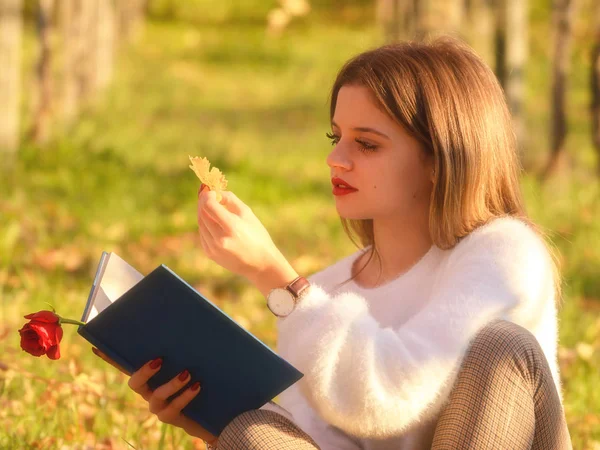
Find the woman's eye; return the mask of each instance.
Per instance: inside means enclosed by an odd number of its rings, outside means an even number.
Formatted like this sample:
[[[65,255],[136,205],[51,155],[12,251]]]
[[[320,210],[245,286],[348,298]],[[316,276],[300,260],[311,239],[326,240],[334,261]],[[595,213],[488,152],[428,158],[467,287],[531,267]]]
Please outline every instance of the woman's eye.
[[[355,143],[356,141],[360,146],[359,150],[363,152],[372,152],[376,151],[377,147],[376,145],[369,144],[358,139],[355,139]]]
[[[377,147],[376,145],[373,145],[365,142],[357,138],[357,139],[354,140],[359,144],[359,151],[367,153],[368,152],[372,152],[376,151]],[[340,137],[332,133],[326,133],[326,137],[331,140],[331,145],[335,145],[339,142],[340,138]]]
[[[326,133],[326,137],[331,140],[331,145],[335,145],[339,142],[339,138],[338,136],[333,134],[334,133]]]

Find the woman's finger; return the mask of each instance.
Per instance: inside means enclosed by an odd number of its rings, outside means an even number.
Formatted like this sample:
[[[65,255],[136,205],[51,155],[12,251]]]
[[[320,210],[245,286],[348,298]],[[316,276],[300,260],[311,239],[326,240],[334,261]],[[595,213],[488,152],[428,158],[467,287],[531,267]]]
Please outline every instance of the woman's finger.
[[[205,209],[206,195],[207,194],[201,194],[198,200],[197,209],[197,220],[199,225],[203,222],[206,226],[207,220],[207,216],[213,219],[214,222],[214,218],[210,217],[210,213],[207,213]]]
[[[216,199],[216,195],[208,193],[207,198],[204,203],[203,209],[209,216],[209,218],[213,219],[217,223],[218,223],[225,232],[230,232],[232,227],[232,222],[236,216]]]
[[[189,404],[191,400],[197,396],[200,391],[200,382],[195,382],[176,397],[156,415],[162,422],[171,423],[178,419],[183,408]]]
[[[111,359],[105,354],[96,348],[92,346],[92,351],[95,355],[99,357],[126,375],[130,375],[130,373]]]
[[[222,205],[229,211],[235,215],[240,216],[244,214],[249,208],[246,204],[239,199],[233,192],[229,191],[221,191],[222,199],[220,203]]]
[[[230,226],[221,222],[217,221],[205,207],[200,215],[201,222],[205,225],[214,241],[217,240],[225,235],[230,232]]]
[[[200,226],[199,227],[199,233],[201,244],[202,247],[205,252],[209,252],[210,250],[208,246],[208,244]]]
[[[213,247],[211,243],[215,241],[215,238],[207,227],[204,221],[199,219],[198,223],[199,229],[200,234],[203,245],[204,251],[209,252],[213,250]]]
[[[188,370],[184,370],[179,374],[168,382],[155,389],[149,401],[149,408],[151,412],[157,414],[165,408],[165,403],[169,397],[178,392],[191,378],[190,374]]]
[[[200,382],[196,381],[197,382],[193,383],[170,403],[169,407],[179,412],[190,403],[191,400],[200,392],[201,388]]]
[[[159,371],[162,365],[162,358],[157,358],[145,364],[138,370],[132,374],[128,382],[129,387],[134,391],[139,394],[143,396],[147,393],[149,389],[147,385],[147,381],[155,374]]]

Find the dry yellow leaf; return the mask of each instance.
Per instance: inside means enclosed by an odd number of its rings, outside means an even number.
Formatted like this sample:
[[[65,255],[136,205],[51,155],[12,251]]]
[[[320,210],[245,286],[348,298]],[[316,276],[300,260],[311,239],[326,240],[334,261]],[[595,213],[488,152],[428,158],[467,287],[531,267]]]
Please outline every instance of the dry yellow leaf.
[[[208,186],[212,190],[216,192],[217,200],[220,201],[222,197],[221,195],[221,191],[226,190],[227,182],[222,172],[216,167],[210,168],[210,163],[206,157],[195,157],[189,156],[190,162],[192,163],[189,167],[193,170],[202,183]]]

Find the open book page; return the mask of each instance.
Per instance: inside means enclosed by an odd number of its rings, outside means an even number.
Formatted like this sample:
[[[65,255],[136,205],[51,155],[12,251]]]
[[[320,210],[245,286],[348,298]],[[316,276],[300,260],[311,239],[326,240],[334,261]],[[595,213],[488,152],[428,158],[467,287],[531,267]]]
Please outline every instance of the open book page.
[[[92,295],[92,301],[87,318],[83,320],[89,322],[108,306],[119,298],[142,279],[143,275],[121,258],[114,253],[109,253],[105,263],[103,273],[94,293]]]

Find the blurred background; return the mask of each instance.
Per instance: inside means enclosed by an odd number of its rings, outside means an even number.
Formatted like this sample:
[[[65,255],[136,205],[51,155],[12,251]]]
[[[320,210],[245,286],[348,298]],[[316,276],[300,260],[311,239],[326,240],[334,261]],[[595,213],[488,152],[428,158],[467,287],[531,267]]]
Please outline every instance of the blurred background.
[[[560,311],[560,358],[566,414],[575,449],[600,449],[600,277],[600,2],[593,0],[146,0],[0,0],[0,424],[0,449],[203,449],[205,444],[157,421],[128,389],[125,377],[95,357],[73,327],[65,326],[61,360],[37,359],[20,351],[18,331],[27,314],[53,305],[61,316],[80,318],[102,250],[116,252],[145,274],[164,262],[268,345],[275,347],[275,323],[258,291],[208,260],[201,250],[196,229],[197,178],[188,167],[188,155],[207,157],[228,176],[229,188],[252,207],[298,272],[309,275],[355,250],[341,229],[330,192],[329,171],[324,159],[331,148],[324,134],[329,131],[328,102],[331,85],[342,63],[359,52],[391,41],[451,34],[468,41],[494,69],[504,88],[513,114],[524,169],[522,184],[531,217],[545,229],[560,251],[565,295]]]

